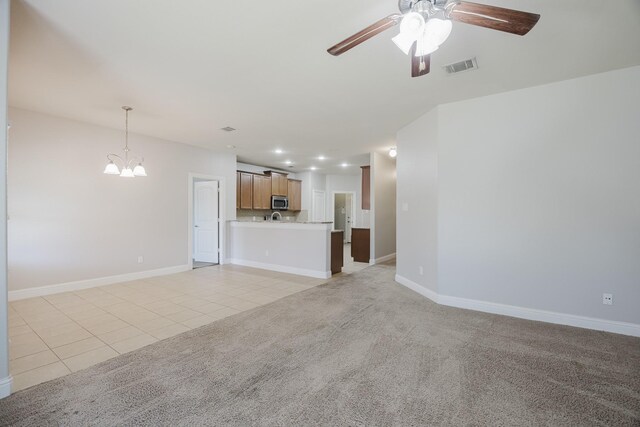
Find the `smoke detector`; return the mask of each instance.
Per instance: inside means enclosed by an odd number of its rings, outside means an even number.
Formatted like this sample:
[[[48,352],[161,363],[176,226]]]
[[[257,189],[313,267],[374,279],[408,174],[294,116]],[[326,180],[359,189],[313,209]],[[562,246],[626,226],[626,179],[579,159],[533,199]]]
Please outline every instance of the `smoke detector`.
[[[446,65],[443,67],[448,75],[455,74],[466,71],[478,69],[477,60],[474,56],[473,58],[454,63]]]

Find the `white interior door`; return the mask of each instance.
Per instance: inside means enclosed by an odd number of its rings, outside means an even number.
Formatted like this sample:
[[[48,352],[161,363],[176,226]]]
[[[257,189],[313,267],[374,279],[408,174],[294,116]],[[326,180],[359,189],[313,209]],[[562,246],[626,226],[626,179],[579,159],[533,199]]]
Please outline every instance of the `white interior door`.
[[[218,201],[218,181],[203,181],[194,183],[194,216],[193,220],[194,228],[193,232],[194,240],[193,257],[194,261],[217,263],[219,262],[219,256],[218,247],[219,237],[218,220],[219,216]]]
[[[325,200],[326,202],[325,192],[320,190],[313,190],[313,196],[312,217],[312,221],[325,221]]]

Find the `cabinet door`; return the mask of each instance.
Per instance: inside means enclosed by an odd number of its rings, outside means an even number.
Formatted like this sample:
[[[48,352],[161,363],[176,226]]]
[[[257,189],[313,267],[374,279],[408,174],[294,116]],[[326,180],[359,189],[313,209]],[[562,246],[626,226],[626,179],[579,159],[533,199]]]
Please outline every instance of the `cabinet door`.
[[[361,208],[364,210],[370,210],[370,166],[362,166],[362,199]]]
[[[252,197],[253,189],[253,179],[252,174],[240,172],[240,202],[239,209],[252,209],[253,205],[253,195]]]
[[[253,209],[271,209],[271,178],[265,176],[257,175],[253,175]]]
[[[285,175],[282,175],[280,179],[280,192],[281,192],[283,196],[288,196],[288,180]]]
[[[288,192],[289,206],[289,210],[294,211],[301,211],[301,182],[296,180],[288,180]]]
[[[239,209],[240,207],[240,197],[241,177],[241,173],[239,172],[237,172],[236,189],[236,208]]]
[[[262,209],[271,209],[272,184],[272,178],[267,176],[262,177],[262,183],[261,188],[262,198],[263,202]]]
[[[273,195],[284,196],[288,195],[288,182],[286,175],[274,172],[271,173],[272,193]]]
[[[253,192],[253,196],[252,205],[253,209],[262,209],[264,202],[262,198],[262,193],[263,195],[262,189],[263,181],[261,176],[255,175],[253,177],[253,184],[252,188]]]

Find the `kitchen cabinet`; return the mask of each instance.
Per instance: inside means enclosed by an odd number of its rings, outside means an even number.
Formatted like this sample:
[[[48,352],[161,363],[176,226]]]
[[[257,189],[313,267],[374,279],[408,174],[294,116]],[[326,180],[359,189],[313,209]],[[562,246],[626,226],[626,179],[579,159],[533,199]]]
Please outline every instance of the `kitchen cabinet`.
[[[352,228],[351,243],[351,255],[356,262],[364,262],[369,263],[370,257],[370,230],[363,228]]]
[[[288,196],[288,183],[287,174],[269,171],[267,174],[270,175],[272,188],[271,189],[272,195],[283,196]]]
[[[301,211],[301,194],[302,182],[299,180],[288,179],[288,191],[289,211]]]
[[[253,209],[271,209],[271,194],[272,188],[271,177],[255,174],[257,175],[253,175]]]
[[[331,273],[336,274],[341,272],[344,262],[344,232],[341,230],[337,231],[332,231],[331,236]]]
[[[252,209],[253,205],[253,174],[244,172],[237,172],[239,175],[240,186],[239,193],[239,200],[240,198],[239,207],[241,209]]]
[[[239,209],[240,207],[240,197],[241,179],[240,180],[241,175],[240,172],[237,172],[236,189],[236,209]]]
[[[370,166],[361,166],[362,172],[362,178],[361,205],[362,210],[370,210]]]

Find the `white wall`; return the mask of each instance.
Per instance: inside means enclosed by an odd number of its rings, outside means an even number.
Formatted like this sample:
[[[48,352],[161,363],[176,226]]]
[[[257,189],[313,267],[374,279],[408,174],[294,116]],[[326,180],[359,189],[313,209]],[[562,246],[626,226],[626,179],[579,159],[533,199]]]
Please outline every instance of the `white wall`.
[[[396,253],[396,161],[386,154],[374,152],[371,155],[371,187],[372,219],[373,225],[371,229],[372,242],[371,247],[371,259],[376,260]]]
[[[0,0],[0,224],[0,280],[0,399],[9,395],[11,388],[11,378],[9,374],[8,325],[7,265],[6,194],[6,182],[7,124],[7,85],[9,42],[10,0]]]
[[[226,219],[235,219],[235,183],[236,157],[229,153],[220,154],[200,148],[139,135],[130,135],[130,148],[144,155],[148,177],[128,179],[103,174],[107,153],[113,152],[119,154],[124,143],[122,130],[110,129],[18,109],[10,109],[11,131],[9,145],[9,289],[16,290],[182,265],[188,262],[188,172],[226,177]],[[137,264],[138,255],[144,256],[144,264]]]
[[[437,138],[438,267],[437,290],[443,295],[593,318],[640,324],[640,125],[640,67],[625,69],[441,106],[429,115],[438,117]],[[429,142],[433,118],[423,117],[398,133],[399,161],[415,156],[427,163],[431,154],[419,146]],[[406,229],[424,227],[423,218],[432,215],[433,206],[424,206],[412,215],[401,214],[402,231],[398,240],[400,254],[430,243],[425,235],[413,244]],[[399,173],[400,210],[403,201],[424,177],[414,169]],[[407,259],[398,262],[398,275],[413,275],[421,260]],[[614,306],[602,305],[603,292],[614,294]]]
[[[330,240],[331,236],[329,224],[300,224],[283,221],[274,223],[264,222],[233,222],[229,224],[231,248],[230,254],[232,263],[235,264],[320,278],[329,278],[331,274]]]
[[[296,173],[293,173],[289,171],[269,167],[250,164],[239,162],[236,163],[237,170],[254,173],[262,174],[266,171],[274,171],[283,173],[287,174],[288,178],[295,179],[299,179]]]
[[[312,208],[313,190],[318,190],[325,191],[326,187],[326,175],[311,171],[309,172],[297,173],[298,179],[302,180],[302,192],[301,209],[304,211],[311,212]],[[309,218],[312,216],[309,213]]]
[[[438,116],[436,108],[398,132],[399,149],[397,161],[397,272],[408,279],[437,293],[438,253],[437,247],[438,237],[438,195],[437,191],[438,167]]]

